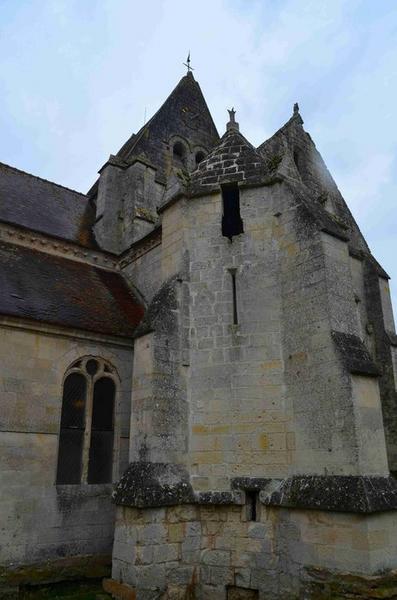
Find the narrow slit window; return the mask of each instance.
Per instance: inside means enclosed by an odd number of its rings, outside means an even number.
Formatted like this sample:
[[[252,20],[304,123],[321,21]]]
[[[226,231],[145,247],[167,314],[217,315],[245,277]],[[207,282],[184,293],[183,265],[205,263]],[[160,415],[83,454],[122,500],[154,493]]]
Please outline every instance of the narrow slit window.
[[[232,282],[232,288],[233,310],[233,324],[236,325],[238,324],[238,316],[237,297],[236,276],[236,270],[234,269],[230,269],[231,278]]]
[[[246,490],[246,510],[247,520],[254,522],[258,520],[258,499],[259,495],[258,491]]]
[[[221,186],[223,203],[222,231],[222,235],[232,240],[232,237],[243,233],[243,224],[240,213],[240,206],[239,189],[237,183],[233,183],[229,184],[225,184]]]

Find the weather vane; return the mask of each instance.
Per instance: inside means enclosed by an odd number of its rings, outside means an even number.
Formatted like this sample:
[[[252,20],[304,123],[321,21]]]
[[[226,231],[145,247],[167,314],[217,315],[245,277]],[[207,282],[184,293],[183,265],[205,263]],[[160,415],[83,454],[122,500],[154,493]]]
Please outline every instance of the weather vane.
[[[187,68],[188,69],[188,73],[194,70],[190,65],[190,49],[188,55],[186,62],[187,63],[183,63]]]

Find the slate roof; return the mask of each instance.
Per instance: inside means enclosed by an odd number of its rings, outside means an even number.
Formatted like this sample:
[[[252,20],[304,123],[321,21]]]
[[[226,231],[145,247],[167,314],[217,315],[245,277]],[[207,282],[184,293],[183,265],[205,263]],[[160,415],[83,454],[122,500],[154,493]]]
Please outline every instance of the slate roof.
[[[128,163],[138,157],[142,158],[157,169],[156,178],[165,184],[169,171],[170,153],[168,143],[173,136],[179,136],[188,142],[191,151],[200,148],[210,151],[219,141],[219,135],[199,85],[191,72],[182,78],[163,104],[148,122],[141,128],[137,134],[132,134],[119,151],[116,156]],[[88,192],[89,197],[97,194],[98,180]]]
[[[95,220],[95,208],[91,203],[86,195],[77,192],[19,170],[13,167],[0,163],[0,221],[12,224],[87,247],[95,247],[95,242],[92,235],[92,226]]]
[[[125,336],[130,337],[143,317],[144,308],[128,287],[123,277],[119,274],[61,257],[51,255],[24,247],[4,243],[0,243],[0,314],[22,318],[32,319],[41,322],[117,336]]]
[[[194,146],[203,147],[209,151],[219,140],[219,135],[216,128],[198,82],[194,78],[191,72],[182,78],[161,107],[136,135],[133,134],[116,155],[123,159],[127,160],[135,156],[144,155],[158,170],[160,176],[165,174],[168,152],[164,144],[172,135],[178,135],[184,138],[189,142],[192,150]]]

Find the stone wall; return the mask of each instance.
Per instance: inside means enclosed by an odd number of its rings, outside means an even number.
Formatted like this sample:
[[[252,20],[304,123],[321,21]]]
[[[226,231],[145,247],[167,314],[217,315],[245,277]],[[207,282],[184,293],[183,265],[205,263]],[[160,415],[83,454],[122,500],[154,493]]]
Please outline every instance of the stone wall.
[[[113,579],[136,588],[138,600],[187,597],[196,589],[197,599],[226,598],[226,586],[231,586],[229,597],[238,597],[238,588],[251,589],[251,597],[286,599],[297,597],[310,583],[306,567],[363,575],[395,567],[392,512],[382,516],[353,514],[369,512],[362,476],[377,476],[380,497],[390,483],[382,415],[383,396],[379,381],[383,373],[376,341],[385,336],[377,268],[368,256],[357,258],[337,228],[325,231],[296,192],[283,183],[273,182],[267,186],[240,188],[240,206],[244,233],[230,240],[222,235],[222,198],[220,192],[175,201],[163,209],[160,285],[137,332],[132,399],[130,474],[122,479],[114,500],[119,504],[114,546]],[[251,493],[299,476],[320,475],[311,493],[309,478],[301,477],[300,499],[292,482],[289,493],[281,488],[279,502],[260,500],[270,507],[258,506],[258,520],[247,521],[248,506],[215,506],[220,497],[230,502],[235,488]],[[376,302],[377,331],[368,326],[371,318],[366,280],[366,265],[370,263],[379,298]],[[354,481],[354,506],[342,507],[340,480],[350,475]],[[157,510],[149,507],[179,502],[198,504]],[[389,510],[395,507],[395,491],[391,492],[391,502],[370,510]],[[312,494],[311,503],[298,502]],[[138,495],[136,481],[143,483]],[[334,495],[328,490],[332,479]]]
[[[340,584],[347,573],[368,577],[368,582],[362,581],[362,589],[367,588],[368,595],[351,596],[343,594],[323,597],[391,598],[395,596],[377,596],[376,586],[369,576],[395,566],[393,558],[397,549],[396,523],[392,513],[363,516],[351,514],[258,507],[257,522],[247,520],[246,506],[203,506],[186,505],[177,507],[146,509],[117,508],[116,533],[113,554],[113,578],[137,590],[137,600],[171,599],[226,600],[228,586],[259,591],[259,600],[270,598],[285,600],[300,598],[319,598],[308,594],[312,584],[311,572],[325,568],[322,584],[316,583],[316,591],[324,589],[329,579],[336,574]],[[372,585],[374,596],[370,595]]]
[[[119,254],[129,249],[133,243],[139,240],[152,231],[157,220],[156,209],[160,202],[164,186],[155,181],[156,170],[141,161],[136,161],[131,164],[127,164],[119,158],[110,155],[109,161],[101,168],[96,205],[96,222],[94,228],[95,237],[102,250]]]
[[[25,325],[3,319],[0,335],[0,393],[1,397],[0,458],[1,497],[0,502],[1,525],[0,564],[14,568],[19,565],[60,558],[66,556],[111,553],[114,510],[110,500],[112,485],[55,485],[63,382],[65,372],[72,362],[86,355],[101,357],[114,366],[120,378],[120,383],[115,415],[116,427],[115,460],[113,478],[115,482],[128,463],[128,454],[132,349],[125,343],[79,332],[68,332],[49,327]]]
[[[358,313],[355,295],[355,287],[362,295],[363,275],[352,260],[346,242],[316,230],[309,218],[302,212],[294,196],[281,183],[269,187],[240,190],[240,202],[244,233],[230,241],[221,235],[222,199],[219,193],[178,202],[166,210],[163,219],[162,265],[164,278],[178,274],[187,283],[190,299],[187,321],[189,325],[189,354],[187,375],[190,412],[189,459],[193,486],[197,490],[227,490],[234,476],[283,477],[293,473],[344,474],[388,474],[381,427],[381,406],[379,394],[372,404],[373,419],[361,419],[357,407],[361,401],[354,397],[350,366],[339,356],[331,335],[332,330],[346,334],[360,343],[362,321],[366,322],[365,302]],[[363,441],[377,429],[377,455],[371,456],[363,450]],[[232,271],[236,279],[237,311],[238,323],[233,322]],[[370,394],[373,386],[364,368],[362,373]]]
[[[151,301],[161,285],[161,245],[159,244],[141,255],[137,258],[126,264],[122,269],[123,274],[130,283],[139,290],[148,304]]]

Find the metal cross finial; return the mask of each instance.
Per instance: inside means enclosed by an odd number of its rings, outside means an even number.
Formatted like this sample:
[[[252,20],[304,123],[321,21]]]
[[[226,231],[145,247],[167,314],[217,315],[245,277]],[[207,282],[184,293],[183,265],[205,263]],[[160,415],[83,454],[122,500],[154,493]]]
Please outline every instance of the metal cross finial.
[[[183,63],[185,67],[186,65],[188,72],[188,73],[194,70],[190,65],[190,49],[188,55],[186,62],[187,63]]]
[[[233,106],[231,109],[228,109],[230,121],[231,123],[235,123],[235,114],[236,112]]]

